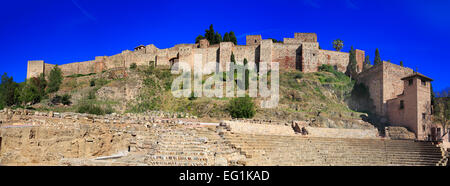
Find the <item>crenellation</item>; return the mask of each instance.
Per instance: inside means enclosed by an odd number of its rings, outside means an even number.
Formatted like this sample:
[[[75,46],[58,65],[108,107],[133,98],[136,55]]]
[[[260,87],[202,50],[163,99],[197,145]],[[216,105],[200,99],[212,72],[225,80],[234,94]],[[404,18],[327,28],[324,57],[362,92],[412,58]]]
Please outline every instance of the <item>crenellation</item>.
[[[146,46],[140,45],[132,51],[128,50],[124,50],[120,53],[112,56],[98,56],[92,61],[79,62],[66,64],[60,66],[65,76],[77,74],[83,74],[98,73],[108,69],[127,68],[134,63],[140,66],[147,66],[153,61],[158,66],[165,66],[169,67],[177,62],[185,62],[189,64],[193,67],[193,58],[194,54],[202,54],[204,64],[208,62],[217,62],[224,66],[226,62],[230,62],[232,52],[238,62],[246,59],[250,62],[271,61],[280,63],[281,69],[297,69],[306,72],[316,72],[321,64],[328,64],[336,66],[339,71],[344,72],[348,63],[348,53],[342,53],[324,50],[319,49],[319,45],[316,33],[295,33],[294,38],[285,38],[283,43],[273,43],[271,39],[262,39],[261,35],[249,35],[246,37],[247,45],[235,45],[230,42],[222,42],[219,44],[210,45],[208,40],[204,39],[200,40],[198,44],[178,44],[170,48],[160,49],[152,44]],[[47,74],[54,66],[37,61],[29,63],[27,78],[38,76],[41,72]],[[360,60],[364,55],[364,51],[357,50],[357,56],[358,66],[360,66]]]

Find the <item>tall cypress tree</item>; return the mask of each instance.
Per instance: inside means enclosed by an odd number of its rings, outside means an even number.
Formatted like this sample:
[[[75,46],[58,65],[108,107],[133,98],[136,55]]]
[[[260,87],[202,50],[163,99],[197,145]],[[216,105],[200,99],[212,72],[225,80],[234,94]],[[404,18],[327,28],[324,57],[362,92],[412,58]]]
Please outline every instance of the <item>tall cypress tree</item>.
[[[230,40],[230,38],[229,33],[225,33],[223,39],[224,42],[229,42]]]
[[[236,46],[237,44],[237,39],[233,31],[230,31],[229,35],[230,39],[230,41],[234,43]]]
[[[400,66],[404,67],[403,61],[400,61]]]
[[[356,76],[357,72],[357,63],[356,58],[355,51],[352,45],[351,48],[349,52],[349,63],[347,67],[347,75],[348,75],[352,78]]]
[[[369,69],[371,64],[369,55],[368,54],[365,58],[363,65],[363,71]]]
[[[374,65],[377,65],[382,63],[379,52],[378,47],[375,52]]]

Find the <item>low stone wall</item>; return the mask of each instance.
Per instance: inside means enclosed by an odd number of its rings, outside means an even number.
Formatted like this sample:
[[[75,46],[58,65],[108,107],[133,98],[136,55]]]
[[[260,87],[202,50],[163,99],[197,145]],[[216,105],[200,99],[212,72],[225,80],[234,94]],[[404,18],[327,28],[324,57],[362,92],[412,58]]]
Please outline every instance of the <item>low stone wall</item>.
[[[391,139],[399,139],[399,140],[403,139],[414,140],[416,137],[414,133],[409,131],[404,127],[392,126],[390,126],[385,128],[386,134],[386,136],[390,138]]]
[[[377,129],[351,129],[331,128],[321,128],[309,127],[305,127],[308,132],[307,136],[312,137],[317,137],[338,138],[351,138],[368,139],[372,139],[379,138],[379,135]]]
[[[225,121],[221,123],[222,126],[226,126],[227,130],[236,133],[250,134],[261,135],[281,135],[285,136],[302,135],[306,137],[315,137],[338,138],[349,138],[368,139],[372,139],[379,138],[379,135],[377,129],[353,129],[331,128],[320,128],[305,126],[299,126],[299,131],[302,131],[302,128],[306,129],[307,132],[302,134],[299,132],[296,133],[293,127],[288,125],[270,124],[260,124],[247,122],[235,121]]]
[[[244,122],[230,121],[226,121],[221,123],[222,126],[226,126],[227,130],[237,133],[263,135],[280,135],[289,136],[296,135],[294,131],[291,126],[283,125],[256,124]]]

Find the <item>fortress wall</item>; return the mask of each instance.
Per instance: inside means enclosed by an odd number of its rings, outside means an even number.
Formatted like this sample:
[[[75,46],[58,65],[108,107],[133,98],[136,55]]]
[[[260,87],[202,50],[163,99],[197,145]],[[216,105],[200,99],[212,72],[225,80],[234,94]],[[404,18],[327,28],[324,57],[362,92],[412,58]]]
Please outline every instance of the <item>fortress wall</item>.
[[[365,59],[365,51],[357,49],[355,49],[355,53],[357,64],[358,71],[356,72],[361,72],[363,68],[363,64]]]
[[[300,40],[302,42],[317,42],[317,34],[315,33],[294,33],[294,35],[295,39]]]
[[[28,61],[27,72],[27,79],[34,77],[38,77],[41,73],[44,73],[44,61],[40,60],[38,61]]]
[[[387,109],[386,101],[392,99],[396,98],[399,95],[403,93],[404,89],[404,81],[400,79],[402,78],[412,74],[413,70],[409,68],[402,67],[398,65],[387,62],[383,62],[382,64],[383,70],[383,92],[382,97],[383,105],[382,112],[384,116]]]
[[[246,44],[247,46],[256,45],[260,45],[260,44],[262,40],[262,39],[261,35],[247,35],[246,38]]]
[[[231,42],[222,42],[220,43],[219,54],[219,62],[225,70],[226,66],[226,63],[229,63],[231,60],[232,49],[234,44]]]
[[[318,60],[319,62],[318,66],[320,66],[323,64],[331,65],[336,67],[338,71],[343,72],[345,72],[347,67],[349,63],[349,53],[341,52],[326,50],[317,50],[319,51],[319,55]]]
[[[375,108],[375,113],[379,115],[383,115],[382,109],[383,103],[383,98],[382,100],[383,92],[383,66],[381,65],[374,65],[374,66],[367,70],[359,74],[358,75],[357,80],[358,78],[358,83],[362,83],[366,86],[368,87],[370,93],[370,97],[373,101]]]
[[[233,48],[233,53],[237,62],[243,62],[245,57],[246,60],[247,59],[248,62],[256,62],[255,52],[257,47],[256,45],[251,45],[253,46],[237,46]]]
[[[294,45],[302,44],[302,41],[298,39],[294,38],[284,38],[283,41],[284,44],[296,44]]]
[[[49,75],[51,70],[53,69],[55,65],[51,64],[44,63],[44,73],[45,75]]]
[[[260,62],[272,62],[273,46],[273,41],[270,39],[264,39],[266,40],[262,40],[260,48],[261,52],[260,53]]]
[[[319,54],[318,43],[302,43],[301,50],[301,61],[302,61],[301,65],[301,69],[302,71],[307,73],[310,72],[316,72],[318,71],[318,67],[322,64],[319,63]]]
[[[279,62],[280,68],[285,69],[294,69],[298,68],[299,64],[300,62],[301,64],[301,45],[287,45],[280,43],[274,43],[273,46],[273,62]]]

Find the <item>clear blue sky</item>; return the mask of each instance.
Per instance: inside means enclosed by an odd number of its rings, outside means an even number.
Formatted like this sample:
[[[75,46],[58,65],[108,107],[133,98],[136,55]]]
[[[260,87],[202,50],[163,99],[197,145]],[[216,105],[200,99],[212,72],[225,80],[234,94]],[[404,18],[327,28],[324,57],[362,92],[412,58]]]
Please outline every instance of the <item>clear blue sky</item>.
[[[344,51],[348,51],[351,45],[366,52],[373,62],[375,48],[379,48],[382,59],[391,61],[398,64],[401,59],[407,66],[429,76],[435,80],[433,84],[435,92],[449,87],[450,67],[449,57],[450,49],[450,0],[420,1],[408,0],[396,1],[378,0],[374,1],[352,0],[337,0],[331,1],[319,0],[235,1],[231,0],[223,1],[208,0],[204,1],[163,1],[159,2],[130,0],[24,0],[20,1],[2,1],[0,8],[1,21],[0,26],[0,73],[6,72],[19,82],[26,78],[27,60],[44,60],[48,63],[59,64],[90,60],[97,56],[117,54],[126,49],[132,49],[140,44],[154,44],[159,48],[166,48],[178,43],[193,43],[199,34],[203,34],[210,24],[214,24],[214,28],[222,34],[231,30],[235,32],[240,44],[245,44],[245,34],[260,34],[265,38],[281,39],[285,37],[293,37],[294,32],[317,32],[320,45],[323,49],[332,49],[332,40],[339,38],[344,41]]]

